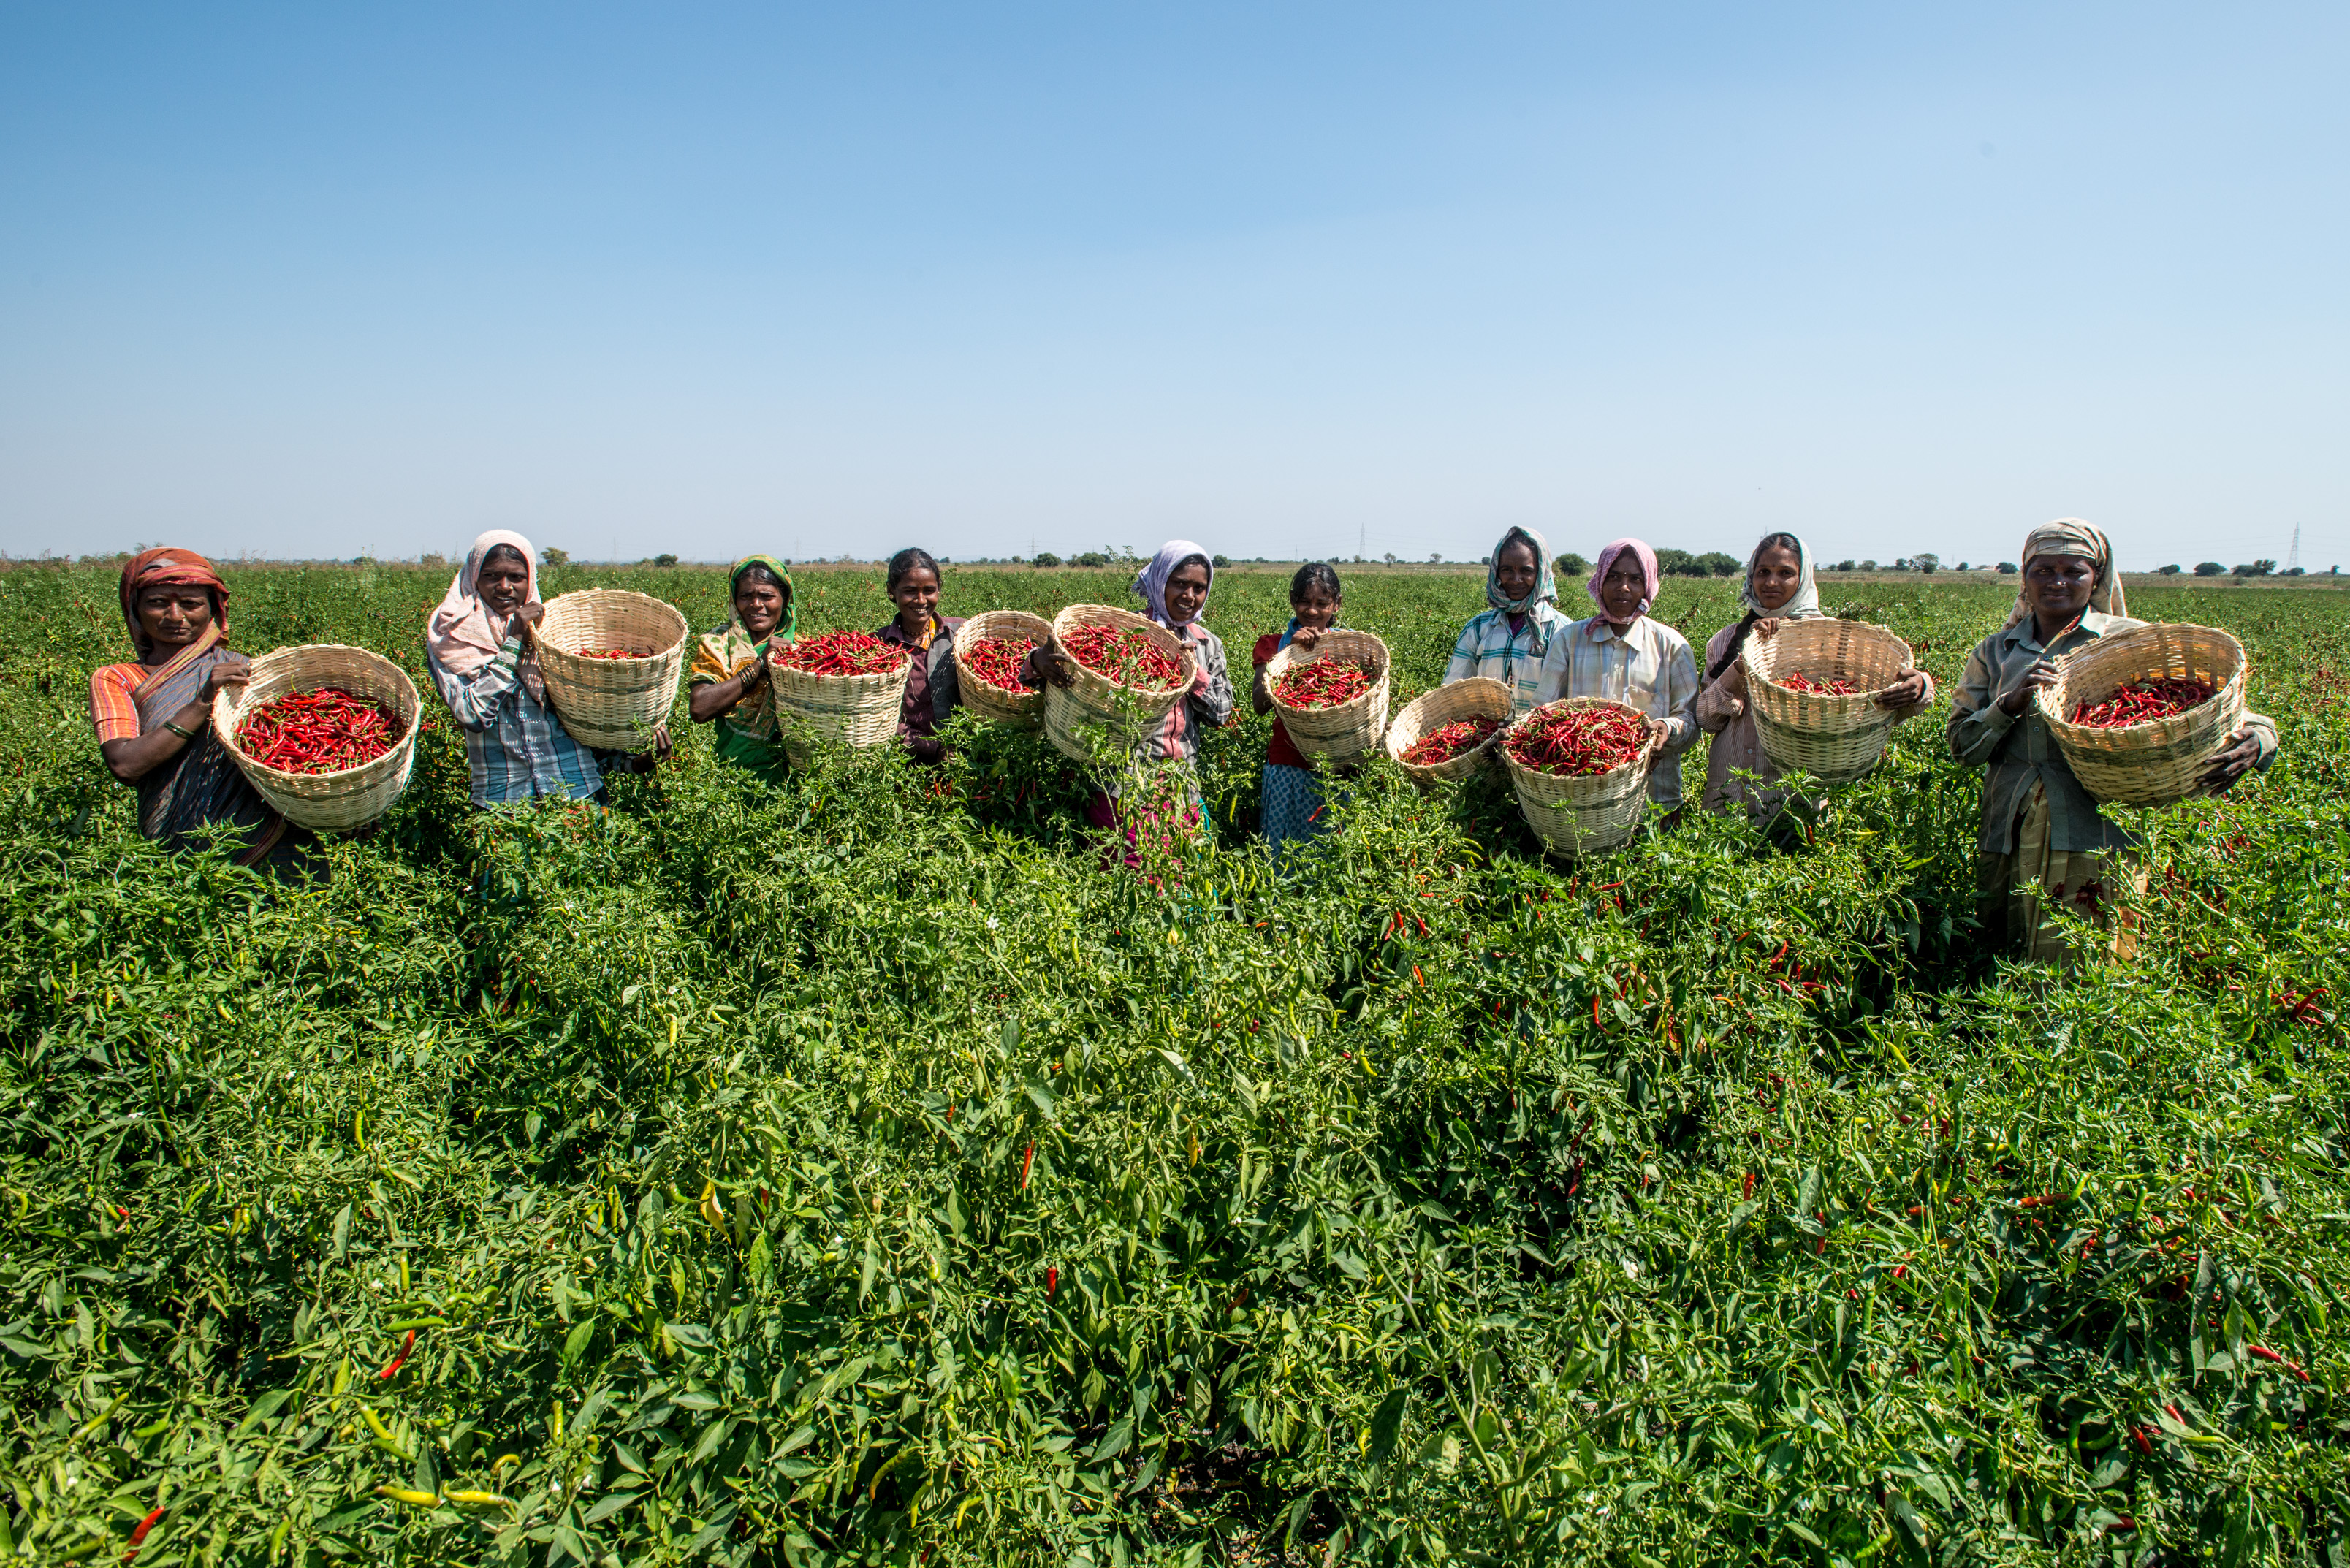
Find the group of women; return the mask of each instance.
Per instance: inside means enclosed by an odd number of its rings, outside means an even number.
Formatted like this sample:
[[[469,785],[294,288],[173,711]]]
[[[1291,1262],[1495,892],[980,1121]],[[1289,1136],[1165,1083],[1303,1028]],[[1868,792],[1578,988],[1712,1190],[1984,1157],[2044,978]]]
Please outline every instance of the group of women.
[[[1821,615],[1811,552],[1791,533],[1766,535],[1748,557],[1739,618],[1710,638],[1701,667],[1683,636],[1651,615],[1662,587],[1656,552],[1639,539],[1617,539],[1601,550],[1585,587],[1593,613],[1572,620],[1557,606],[1553,558],[1541,535],[1521,526],[1505,534],[1488,560],[1484,608],[1461,632],[1444,680],[1488,677],[1511,689],[1515,717],[1558,698],[1607,697],[1644,714],[1658,740],[1647,789],[1671,823],[1683,808],[1679,760],[1701,733],[1711,738],[1701,809],[1744,813],[1777,829],[1811,819],[1820,803],[1793,796],[1759,743],[1740,652],[1791,620]],[[2052,902],[2096,907],[2132,867],[2129,838],[2081,788],[2031,700],[2065,654],[2130,626],[2110,544],[2095,527],[2069,518],[2032,532],[2022,553],[2021,592],[2005,625],[1970,652],[1947,730],[1952,754],[1986,774],[1978,859],[1985,930],[2032,957],[2061,957],[2062,941],[2042,913]],[[208,563],[190,551],[144,551],[123,568],[120,604],[138,659],[96,670],[90,682],[93,723],[108,766],[139,791],[141,832],[178,843],[206,828],[228,832],[242,863],[294,868],[310,853],[309,836],[282,821],[244,778],[209,729],[212,696],[247,680],[249,660],[226,648],[228,590]],[[670,747],[665,728],[639,755],[595,751],[571,739],[547,701],[535,637],[543,615],[533,546],[503,530],[478,538],[425,628],[427,670],[465,741],[473,804],[484,809],[544,795],[601,800],[609,772],[650,769]],[[1215,575],[1211,555],[1191,540],[1170,541],[1134,584],[1145,613],[1195,652],[1193,686],[1133,748],[1134,770],[1098,787],[1084,808],[1114,857],[1133,861],[1139,831],[1195,831],[1206,817],[1194,767],[1204,731],[1230,724],[1236,703],[1223,643],[1203,622]],[[712,725],[721,759],[772,779],[786,767],[767,656],[795,639],[795,590],[785,562],[753,555],[731,570],[729,619],[696,639],[688,678],[691,720]],[[920,763],[942,758],[941,731],[961,696],[951,641],[962,621],[941,614],[941,576],[935,558],[910,548],[889,561],[885,587],[895,613],[874,635],[910,650],[899,739]],[[1263,833],[1279,857],[1326,828],[1326,783],[1274,719],[1263,766]],[[1342,583],[1333,566],[1311,562],[1292,578],[1288,625],[1255,640],[1252,703],[1268,711],[1265,669],[1284,646],[1310,649],[1343,616]],[[2250,713],[2203,776],[2215,793],[2274,757],[2278,733],[2270,720]],[[1899,722],[1935,701],[1931,678],[1913,670],[1875,699]],[[1049,639],[1028,658],[1031,684],[1070,680],[1065,656]],[[1119,800],[1139,777],[1176,783],[1146,803]]]

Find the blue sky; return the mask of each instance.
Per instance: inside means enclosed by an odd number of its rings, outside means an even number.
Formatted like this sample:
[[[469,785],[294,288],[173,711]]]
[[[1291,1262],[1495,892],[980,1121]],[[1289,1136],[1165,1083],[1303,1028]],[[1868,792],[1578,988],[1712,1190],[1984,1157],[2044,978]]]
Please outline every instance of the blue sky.
[[[2298,523],[2304,566],[2350,565],[2350,97],[2340,90],[2350,17],[2344,6],[1442,5],[556,6],[144,6],[17,4],[0,12],[0,549],[21,556],[178,541],[218,555],[414,556],[505,525],[585,556],[874,554],[912,542],[956,557],[1198,539],[1228,555],[1479,556],[1513,523],[1586,554],[1617,534],[1741,554],[1761,531],[1796,527],[1826,556],[2000,558],[2034,522],[2075,514],[2105,525],[2130,566],[2283,555]]]

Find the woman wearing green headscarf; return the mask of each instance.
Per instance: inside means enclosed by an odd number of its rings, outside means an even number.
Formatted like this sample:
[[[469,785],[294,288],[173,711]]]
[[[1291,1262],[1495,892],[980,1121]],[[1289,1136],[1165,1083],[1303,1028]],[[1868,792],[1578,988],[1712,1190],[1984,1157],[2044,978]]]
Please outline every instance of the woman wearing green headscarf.
[[[733,615],[723,625],[699,638],[689,673],[690,711],[695,722],[716,722],[716,752],[723,761],[750,769],[771,781],[780,777],[787,763],[778,735],[776,707],[765,657],[769,649],[794,641],[795,601],[791,580],[783,562],[766,555],[752,555],[736,563],[729,576]]]

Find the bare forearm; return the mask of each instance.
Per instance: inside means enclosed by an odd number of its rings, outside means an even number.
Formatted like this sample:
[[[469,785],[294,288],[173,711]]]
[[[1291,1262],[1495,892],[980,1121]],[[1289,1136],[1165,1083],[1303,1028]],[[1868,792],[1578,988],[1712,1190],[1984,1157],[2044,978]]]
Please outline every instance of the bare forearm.
[[[164,722],[189,732],[184,736],[161,724],[137,736],[119,738],[101,743],[101,753],[115,778],[125,783],[134,782],[180,752],[209,722],[209,711],[204,704],[191,702]]]

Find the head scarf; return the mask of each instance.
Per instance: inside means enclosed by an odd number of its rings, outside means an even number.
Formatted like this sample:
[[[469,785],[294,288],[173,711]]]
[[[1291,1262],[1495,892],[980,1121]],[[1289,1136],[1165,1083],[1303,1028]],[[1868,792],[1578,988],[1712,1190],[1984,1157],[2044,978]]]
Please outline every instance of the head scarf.
[[[1601,550],[1586,585],[1587,594],[1599,610],[1599,618],[1611,626],[1627,627],[1650,609],[1659,591],[1660,576],[1658,556],[1648,544],[1635,538],[1625,538],[1613,541]],[[1613,620],[1601,598],[1601,588],[1617,558],[1628,551],[1641,566],[1644,579],[1643,597],[1634,616],[1620,623]]]
[[[453,675],[467,675],[485,666],[499,653],[507,634],[510,618],[494,614],[478,593],[477,583],[486,554],[501,545],[514,549],[522,556],[528,575],[525,606],[538,602],[536,551],[525,537],[512,531],[494,530],[478,536],[442,602],[429,616],[427,645],[436,661]],[[523,659],[518,672],[535,701],[545,702],[544,680],[535,656]]]
[[[174,547],[159,547],[136,554],[122,568],[120,587],[121,608],[135,649],[142,660],[151,656],[151,644],[139,622],[136,598],[142,588],[161,585],[192,584],[206,587],[211,598],[215,627],[225,634],[228,591],[208,559],[192,551]]]
[[[787,645],[795,639],[795,591],[785,564],[778,558],[764,554],[752,554],[736,562],[729,572],[729,619],[747,635],[747,628],[743,628],[740,614],[733,607],[733,595],[744,572],[754,566],[765,567],[777,578],[782,587],[785,600],[780,618],[767,639]]]
[[[2042,525],[2028,534],[2019,565],[2021,572],[2027,572],[2035,556],[2069,556],[2089,560],[2095,574],[2087,609],[2116,618],[2127,616],[2125,598],[2110,543],[2099,529],[2079,518],[2063,518]],[[2017,602],[2005,625],[2012,627],[2031,618],[2033,613],[2021,584]]]
[[[1179,625],[1171,620],[1165,602],[1165,588],[1176,568],[1195,556],[1207,565],[1211,587],[1213,577],[1212,557],[1196,543],[1178,538],[1163,545],[1136,580],[1134,587],[1151,619],[1180,633],[1192,622]]]
[[[1799,566],[1799,580],[1792,598],[1777,609],[1763,607],[1753,592],[1753,577],[1762,549],[1773,546],[1781,534],[1775,532],[1756,545],[1747,562],[1741,597],[1742,605],[1749,617],[1796,619],[1822,617],[1813,560],[1807,545],[1799,537],[1788,533],[1785,536],[1795,539]]]
[[[1529,528],[1515,525],[1508,530],[1494,548],[1490,562],[1485,593],[1489,606],[1509,615],[1529,614],[1536,604],[1555,601],[1555,587],[1551,555],[1542,535]],[[1535,586],[1523,598],[1513,600],[1505,597],[1498,584],[1498,574],[1502,554],[1513,543],[1523,543],[1534,553],[1537,571]]]

